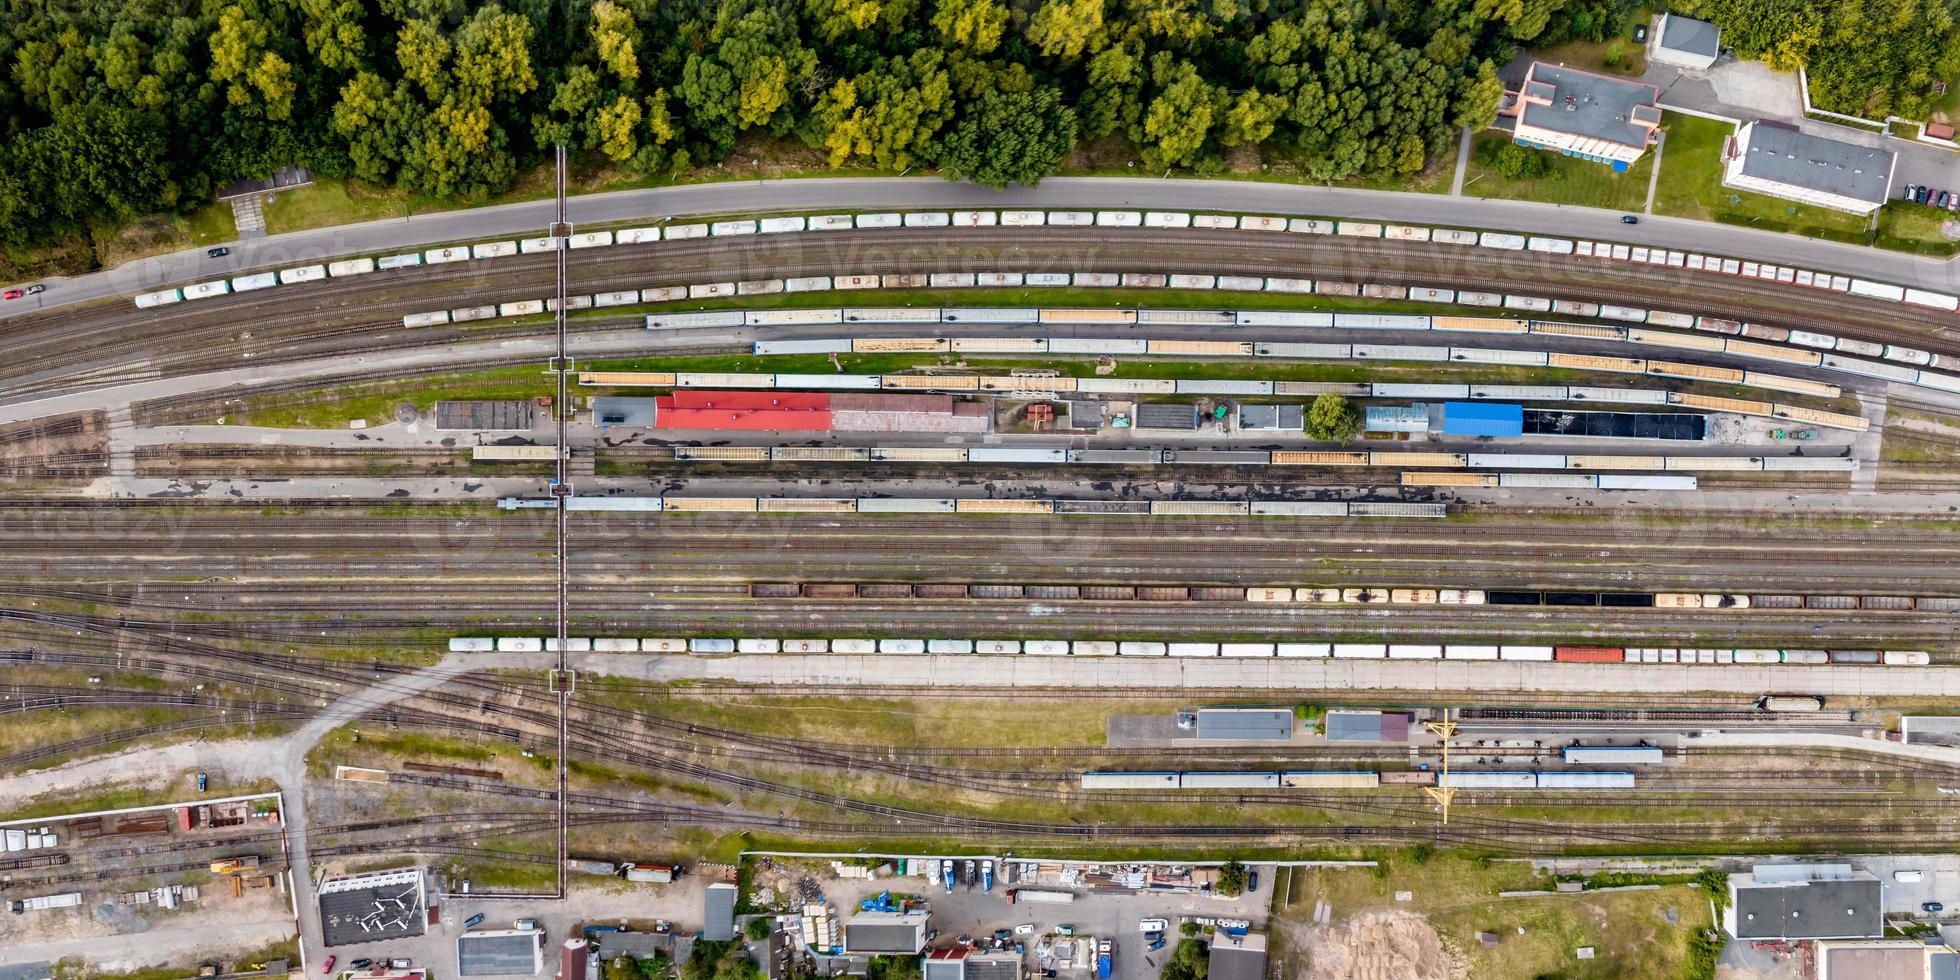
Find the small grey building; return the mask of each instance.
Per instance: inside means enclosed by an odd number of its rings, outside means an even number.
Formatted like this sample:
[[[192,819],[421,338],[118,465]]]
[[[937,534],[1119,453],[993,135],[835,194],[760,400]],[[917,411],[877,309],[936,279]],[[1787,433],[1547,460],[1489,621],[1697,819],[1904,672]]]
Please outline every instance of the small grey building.
[[[728,941],[735,938],[734,917],[737,890],[734,884],[718,882],[708,886],[704,896],[704,919],[703,938],[710,941]]]
[[[1331,742],[1402,742],[1407,741],[1410,717],[1405,713],[1344,709],[1328,711],[1325,716],[1325,739]]]
[[[601,427],[618,426],[650,428],[656,424],[656,399],[649,397],[594,397],[592,401],[592,414],[594,422]]]
[[[1204,708],[1197,712],[1195,738],[1202,740],[1237,741],[1290,741],[1295,727],[1291,709],[1223,708]]]
[[[1285,430],[1298,431],[1303,428],[1304,416],[1304,407],[1300,405],[1274,405],[1252,404],[1241,406],[1239,410],[1239,428],[1246,430]]]
[[[1135,427],[1141,429],[1194,430],[1198,428],[1198,414],[1196,408],[1189,404],[1149,403],[1138,403],[1136,407]]]
[[[543,969],[543,933],[536,929],[512,930],[465,932],[457,940],[457,974],[464,977],[533,976]]]
[[[844,924],[844,946],[846,954],[897,955],[917,955],[924,947],[929,917],[927,913],[865,912],[851,918]]]
[[[1208,977],[1212,980],[1266,980],[1267,944],[1265,933],[1248,933],[1239,937],[1215,930],[1211,938],[1208,962]]]
[[[1720,29],[1712,23],[1672,14],[1662,14],[1651,58],[1657,62],[1695,70],[1704,70],[1712,67],[1720,52]]]

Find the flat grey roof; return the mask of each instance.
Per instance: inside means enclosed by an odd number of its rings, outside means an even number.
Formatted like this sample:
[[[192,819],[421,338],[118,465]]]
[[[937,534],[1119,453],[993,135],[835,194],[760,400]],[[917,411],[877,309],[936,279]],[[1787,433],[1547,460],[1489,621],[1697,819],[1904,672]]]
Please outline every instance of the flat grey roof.
[[[1793,939],[1874,937],[1882,935],[1881,883],[1872,877],[1863,879],[1812,881],[1803,884],[1739,885],[1735,890],[1736,939]]]
[[[462,976],[532,976],[537,970],[539,956],[537,935],[531,931],[516,935],[476,935],[465,933],[457,939],[458,973]]]
[[[1212,980],[1265,980],[1267,955],[1264,935],[1255,933],[1239,938],[1235,946],[1230,938],[1213,934],[1208,961],[1208,977]]]
[[[1271,405],[1256,404],[1240,406],[1240,427],[1246,429],[1299,429],[1303,427],[1304,408],[1299,405]]]
[[[1663,28],[1659,40],[1660,47],[1701,56],[1713,57],[1719,54],[1719,28],[1711,23],[1668,13],[1664,18]]]
[[[1882,203],[1887,199],[1894,155],[1889,151],[1814,136],[1779,126],[1758,122],[1750,124],[1742,171],[1747,176],[1839,195],[1867,202]]]
[[[1330,741],[1356,741],[1377,742],[1382,740],[1380,712],[1366,711],[1342,710],[1327,712],[1325,716],[1325,738]]]
[[[1577,70],[1538,62],[1531,66],[1527,93],[1534,95],[1545,94],[1550,104],[1527,103],[1521,115],[1525,123],[1545,129],[1604,140],[1627,146],[1644,147],[1651,131],[1648,127],[1634,125],[1631,120],[1637,107],[1652,107],[1658,91],[1649,84],[1621,80]]]
[[[1021,957],[1011,953],[991,953],[969,956],[965,961],[965,980],[1019,980],[1022,967]]]
[[[1947,952],[1934,952],[1929,955],[1929,980],[1960,980],[1960,955]]]
[[[712,941],[727,941],[734,939],[734,911],[736,895],[736,886],[725,883],[715,883],[707,887],[704,897],[704,921],[703,938]]]
[[[1196,737],[1200,739],[1225,740],[1285,741],[1291,739],[1293,728],[1293,714],[1287,709],[1201,709],[1197,713]]]
[[[596,397],[592,400],[593,418],[600,425],[624,425],[640,427],[652,427],[656,420],[656,403],[653,397]]]
[[[911,923],[877,922],[863,923],[852,922],[845,925],[845,948],[852,953],[915,953],[919,951],[924,932],[916,925]]]
[[[329,947],[388,941],[424,935],[426,929],[426,912],[415,884],[386,883],[318,894],[317,902],[322,924],[323,940]]]
[[[923,980],[962,980],[964,973],[964,965],[962,960],[938,960],[929,958],[923,962]]]
[[[1156,403],[1139,403],[1136,407],[1135,427],[1140,428],[1173,429],[1197,429],[1197,416],[1195,406],[1188,404]]]

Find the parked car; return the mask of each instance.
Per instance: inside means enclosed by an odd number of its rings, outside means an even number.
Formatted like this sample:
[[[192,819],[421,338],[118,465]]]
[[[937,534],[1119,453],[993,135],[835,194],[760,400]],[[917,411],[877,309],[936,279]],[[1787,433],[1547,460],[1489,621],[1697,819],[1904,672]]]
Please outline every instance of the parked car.
[[[196,779],[197,791],[202,793],[207,791],[208,781],[207,774],[201,771],[197,773]]]
[[[373,965],[373,960],[369,958],[359,958],[349,962],[349,967],[356,970],[367,969]]]
[[[1942,903],[1934,901],[1930,901],[1921,904],[1922,911],[1931,914],[1938,914],[1943,912],[1944,907]]]
[[[1939,192],[1934,200],[1934,207],[1945,208],[1948,202],[1950,195],[1948,191],[1943,190]]]
[[[1246,891],[1248,893],[1254,893],[1258,891],[1259,885],[1259,875],[1256,869],[1248,872]]]
[[[1923,880],[1923,872],[1915,869],[1900,869],[1894,871],[1893,875],[1895,882],[1906,883],[1916,883]]]
[[[405,969],[412,966],[412,959],[403,957],[392,958],[389,962],[389,967],[396,969]]]
[[[330,974],[338,958],[334,955],[330,955],[324,960],[321,972],[324,974]]]
[[[1015,926],[1013,932],[1017,935],[1026,935],[1031,934],[1035,931],[1036,927],[1033,923],[1024,923]]]
[[[1926,186],[1920,186],[1916,192],[1915,203],[1923,204],[1927,201],[1931,189]]]
[[[1918,187],[1914,184],[1906,184],[1902,199],[1910,202],[1916,200],[1916,195]]]
[[[1139,920],[1139,930],[1146,933],[1163,931],[1168,928],[1168,922],[1165,918],[1155,917]]]
[[[473,928],[483,922],[485,918],[484,914],[478,913],[465,920],[463,925],[465,929]]]
[[[1623,215],[1621,219],[1621,223],[1631,225],[1638,224],[1638,218],[1633,215]]]
[[[230,251],[228,247],[215,247],[207,250],[207,258],[220,258],[229,255]]]
[[[1636,43],[1640,43],[1644,44],[1647,38],[1647,28],[1644,24],[1635,27],[1632,39]]]
[[[1154,938],[1148,940],[1147,952],[1154,952],[1162,950],[1166,946],[1166,941],[1162,934],[1153,934]]]

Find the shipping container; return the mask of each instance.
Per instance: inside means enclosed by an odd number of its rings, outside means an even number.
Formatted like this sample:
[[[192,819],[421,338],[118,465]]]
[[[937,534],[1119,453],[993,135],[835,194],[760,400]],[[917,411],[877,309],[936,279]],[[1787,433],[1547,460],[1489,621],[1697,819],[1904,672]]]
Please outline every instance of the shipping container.
[[[1554,660],[1562,662],[1609,663],[1624,663],[1624,652],[1622,648],[1599,647],[1578,647],[1560,646],[1554,648]]]
[[[1275,645],[1275,655],[1280,658],[1324,659],[1331,656],[1332,648],[1331,644],[1321,643],[1280,642]]]
[[[1176,789],[1179,785],[1179,772],[1083,772],[1081,776],[1081,788],[1088,790],[1119,789]]]

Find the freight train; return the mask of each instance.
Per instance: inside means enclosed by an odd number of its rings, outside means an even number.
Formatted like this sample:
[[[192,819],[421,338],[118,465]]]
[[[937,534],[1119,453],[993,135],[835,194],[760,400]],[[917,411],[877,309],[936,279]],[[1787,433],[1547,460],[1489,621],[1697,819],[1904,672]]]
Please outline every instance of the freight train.
[[[740,219],[579,233],[561,243],[571,249],[743,235],[843,231],[852,229],[1080,226],[1163,229],[1188,228],[1328,235],[1479,247],[1501,251],[1525,251],[1668,267],[1851,294],[1869,299],[1951,311],[1960,310],[1960,296],[1757,261],[1624,244],[1370,222],[1178,212],[1013,210],[847,214]],[[1613,305],[1429,288],[1377,287],[1296,279],[1270,279],[1257,288],[1327,295],[1376,295],[1366,290],[1401,289],[1401,295],[1377,297],[1466,303],[1748,335],[1922,365],[1935,364],[1934,355],[1901,347],[1890,353],[1881,345],[1771,327],[1748,328],[1732,321]],[[136,295],[135,305],[144,308],[326,278],[359,275],[412,266],[487,259],[557,250],[560,239],[546,237],[451,246],[375,258],[353,258]],[[1150,287],[1184,289],[1243,288],[1246,277],[1150,273],[1083,273],[1077,282],[1059,274],[951,273],[901,276],[903,287],[962,287],[1071,285]],[[795,292],[798,280],[774,279],[664,287],[655,300],[641,291],[578,297],[568,308],[710,298],[748,293]],[[883,276],[824,277],[827,288],[892,288]],[[1008,274],[1017,281],[993,281]],[[540,309],[555,308],[540,299]]]
[[[875,599],[1012,599],[1118,601],[1163,601],[1457,605],[1540,605],[1558,607],[1589,607],[1730,610],[1789,609],[1960,612],[1960,597],[1853,596],[1671,592],[1604,592],[1557,590],[1493,590],[1429,586],[1316,587],[1132,585],[1049,585],[1043,584],[794,582],[790,583],[751,583],[747,589],[752,598]]]
[[[1392,781],[1385,778],[1388,774],[1372,771],[1202,772],[1085,772],[1080,775],[1081,790],[1353,789],[1378,789],[1386,782],[1404,785],[1435,785],[1439,779],[1433,770],[1396,771]],[[1466,789],[1571,790],[1635,789],[1635,774],[1628,771],[1550,771],[1516,770],[1471,771],[1453,770],[1442,781],[1445,786]]]
[[[866,638],[567,638],[565,652],[594,652],[688,654],[991,655],[1216,658],[1274,658],[1388,660],[1452,660],[1587,663],[1743,665],[1850,665],[1927,666],[1931,658],[1923,651],[1697,648],[1627,648],[1623,647],[1295,642],[1189,642],[1163,641]],[[519,637],[455,637],[449,641],[450,652],[558,652],[557,638]]]

